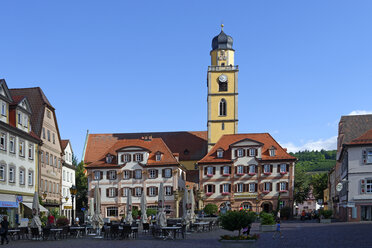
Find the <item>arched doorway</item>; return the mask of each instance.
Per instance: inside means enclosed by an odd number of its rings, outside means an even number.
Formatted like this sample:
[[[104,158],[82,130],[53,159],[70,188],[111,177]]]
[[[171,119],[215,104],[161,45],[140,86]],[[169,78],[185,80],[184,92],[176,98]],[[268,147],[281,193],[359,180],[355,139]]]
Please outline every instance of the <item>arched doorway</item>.
[[[273,210],[273,206],[271,202],[263,202],[261,206],[263,211],[269,213],[271,213]]]

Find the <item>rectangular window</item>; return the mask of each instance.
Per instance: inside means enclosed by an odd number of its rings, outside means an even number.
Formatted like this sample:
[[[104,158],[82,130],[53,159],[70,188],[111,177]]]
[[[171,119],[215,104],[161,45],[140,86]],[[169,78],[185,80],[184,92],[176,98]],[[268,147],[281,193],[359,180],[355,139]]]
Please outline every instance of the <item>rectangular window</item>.
[[[171,174],[172,170],[170,169],[165,169],[164,176],[166,178],[170,178],[171,176]]]
[[[52,133],[52,139],[54,145],[55,143],[55,135],[56,134]]]
[[[229,175],[230,173],[230,167],[228,166],[224,166],[223,169],[223,175]]]
[[[23,122],[24,127],[28,127],[28,117],[25,113],[24,118],[24,124]]]
[[[45,128],[43,126],[42,131],[42,138],[45,139],[46,138],[45,133]]]
[[[249,168],[249,174],[252,175],[256,174],[256,170],[255,165],[250,165]]]
[[[21,181],[19,183],[22,185],[26,184],[25,183],[25,171],[21,169],[20,172],[19,176],[20,176],[19,180]]]
[[[154,170],[149,170],[149,178],[151,178],[152,179],[157,177],[157,173],[156,172],[158,171]]]
[[[49,164],[49,154],[50,153],[46,152],[46,159],[45,157],[46,164],[50,165]]]
[[[223,156],[223,150],[218,150],[217,152],[217,156],[218,158],[222,158]]]
[[[170,186],[165,186],[165,195],[167,196],[171,196],[172,194],[172,187]]]
[[[142,161],[143,159],[143,155],[141,154],[135,154],[135,161]]]
[[[11,167],[9,169],[9,182],[14,183],[15,181],[15,168]]]
[[[287,186],[286,188],[287,185],[286,182],[280,182],[280,191],[286,191],[287,190]]]
[[[270,182],[265,182],[264,185],[264,191],[268,192],[271,191]]]
[[[49,163],[52,167],[53,165],[53,156],[51,153],[49,159]]]
[[[23,141],[19,141],[20,145],[19,143],[19,156],[20,156],[24,157],[25,155],[25,149],[24,145],[25,147],[25,142]]]
[[[108,197],[115,197],[116,195],[116,188],[109,188],[108,191],[109,195],[108,193]]]
[[[271,168],[270,164],[265,164],[264,167],[264,174],[270,174],[271,170],[270,166]]]
[[[239,165],[238,167],[237,165],[237,174],[241,174],[240,175],[244,173],[244,166],[243,165]]]
[[[15,153],[15,149],[16,145],[15,138],[14,136],[10,136],[9,143],[9,149],[11,153]]]
[[[34,157],[34,146],[31,144],[29,144],[28,154],[28,158],[31,159],[35,158]]]
[[[22,116],[20,112],[18,112],[17,116],[18,114],[18,124],[22,125]]]
[[[48,109],[47,111],[47,117],[50,118],[51,118],[51,113]]]
[[[126,197],[128,196],[129,188],[123,188],[123,196]]]
[[[6,138],[7,134],[2,132],[1,134],[0,132],[0,149],[2,150],[6,150],[6,141],[7,143]]]
[[[208,168],[207,166],[207,176],[213,176],[213,167],[209,166]]]
[[[59,193],[59,183],[57,183],[56,186],[56,193]]]
[[[136,187],[135,190],[135,196],[139,197],[140,195],[141,197],[142,192],[142,188],[138,187]]]
[[[254,148],[250,148],[249,151],[249,156],[253,156],[252,157],[256,156],[256,149]]]
[[[270,152],[270,156],[273,156],[271,157],[275,156],[275,149],[271,149],[269,150]]]
[[[130,155],[128,154],[124,154],[123,158],[124,162],[129,162],[130,160]]]
[[[368,165],[370,163],[372,163],[372,150],[368,150],[367,153],[367,161]]]
[[[101,172],[99,171],[94,171],[94,180],[100,180],[101,178]]]
[[[117,217],[118,215],[118,208],[116,207],[107,207],[107,216],[110,217]]]
[[[4,102],[2,102],[1,107],[1,114],[4,116],[6,116],[6,103]]]
[[[237,183],[237,193],[242,193],[243,191],[244,184],[243,183],[239,183],[238,185]]]
[[[130,179],[130,171],[126,170],[124,170],[123,173],[123,179]]]
[[[156,155],[156,161],[160,161],[161,159],[161,154],[159,153],[157,154]]]
[[[249,192],[251,193],[256,191],[256,184],[254,183],[250,183],[249,186]]]
[[[142,177],[142,170],[135,170],[135,179],[141,179]]]
[[[280,173],[286,173],[287,171],[287,165],[285,164],[280,164]]]
[[[50,137],[51,139],[50,134],[50,130],[47,130],[47,140],[50,141],[51,140]]]
[[[5,165],[0,165],[0,181],[4,181],[5,179]]]
[[[366,182],[366,193],[372,193],[372,179],[367,179]]]
[[[149,196],[156,196],[156,187],[149,187]]]
[[[206,188],[206,193],[213,193],[213,185],[212,184],[208,184]]]
[[[223,185],[222,189],[223,189],[222,193],[229,193],[230,191],[230,185],[228,184],[223,184],[222,187]]]
[[[116,174],[117,176],[116,171],[109,171],[109,180],[115,180],[116,178]],[[72,177],[72,174],[71,175]]]
[[[239,156],[237,157],[243,157],[243,149],[238,149],[237,155]]]

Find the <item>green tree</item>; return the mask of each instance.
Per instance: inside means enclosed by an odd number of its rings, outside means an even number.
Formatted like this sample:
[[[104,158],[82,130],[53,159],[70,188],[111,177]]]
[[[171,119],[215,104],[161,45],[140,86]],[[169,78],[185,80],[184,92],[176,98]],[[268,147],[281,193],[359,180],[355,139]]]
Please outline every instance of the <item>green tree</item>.
[[[310,182],[310,177],[309,175],[305,173],[304,169],[296,166],[295,169],[295,175],[294,180],[295,178],[294,185],[294,198],[295,202],[299,203],[303,203],[306,199],[308,196],[308,195],[310,188],[309,184]]]
[[[328,174],[326,173],[320,173],[312,175],[311,179],[311,183],[313,190],[313,194],[316,200],[320,200],[319,199],[323,200],[324,195],[324,191],[328,186]]]
[[[234,231],[238,230],[240,237],[241,231],[242,229],[251,225],[252,223],[256,218],[256,214],[254,212],[242,210],[240,211],[230,211],[225,214],[221,215],[220,218],[222,228],[227,230],[230,231]]]
[[[85,174],[84,162],[82,160],[77,166],[75,174],[75,179],[77,191],[76,200],[76,208],[77,212],[81,212],[81,208],[87,208],[88,204],[87,204],[88,184],[87,178]],[[76,164],[76,157],[75,159],[74,158]]]
[[[217,213],[218,211],[218,206],[214,204],[209,203],[209,204],[206,205],[203,210],[204,210],[205,214],[208,215],[212,215]]]

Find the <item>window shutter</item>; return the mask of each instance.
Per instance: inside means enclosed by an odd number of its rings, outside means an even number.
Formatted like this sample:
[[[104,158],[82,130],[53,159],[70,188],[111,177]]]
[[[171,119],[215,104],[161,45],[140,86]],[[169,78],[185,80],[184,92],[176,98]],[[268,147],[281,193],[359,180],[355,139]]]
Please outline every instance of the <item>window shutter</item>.
[[[214,194],[215,192],[215,185],[212,185],[212,190]]]
[[[135,159],[136,154],[133,154],[133,161],[136,161],[136,157]]]
[[[128,162],[132,161],[131,155],[129,154],[127,155],[128,159]]]
[[[148,197],[149,195],[150,187],[147,187],[146,192],[148,193],[146,193]]]
[[[204,193],[207,193],[207,185],[204,185]]]
[[[231,191],[231,184],[228,184],[228,189],[230,193]]]
[[[158,170],[156,168],[155,173],[155,177],[158,178]]]
[[[272,183],[270,181],[270,191],[272,191]]]
[[[243,166],[243,171],[246,175],[248,172],[248,166]]]
[[[103,171],[100,171],[100,180],[104,179],[103,178]]]
[[[121,191],[121,196],[124,196],[124,190],[126,189],[122,188]]]
[[[278,164],[277,167],[277,173],[280,173],[280,164]]]
[[[158,195],[158,187],[155,187],[155,194]]]
[[[106,189],[106,197],[109,197],[109,189]]]
[[[280,183],[277,183],[276,186],[276,191],[279,192],[280,187]]]
[[[204,175],[207,175],[207,167],[204,167]]]
[[[288,190],[289,186],[288,188],[289,185],[287,181],[286,184],[286,190]]]
[[[366,180],[365,179],[361,179],[360,182],[360,190],[361,194],[365,194],[366,193],[365,184]]]
[[[255,149],[255,156],[258,156],[258,149]]]
[[[165,175],[165,169],[162,169],[162,176],[164,179]]]
[[[254,165],[255,167],[255,172],[257,175],[258,171],[258,166]]]
[[[289,164],[286,164],[286,172],[289,172]]]
[[[231,172],[232,169],[230,165],[229,168],[229,174],[231,174],[232,170]]]
[[[248,186],[249,188],[248,184],[243,184],[243,190],[244,192],[248,192]]]
[[[171,186],[171,195],[173,195],[173,186]]]
[[[237,158],[237,149],[235,149],[234,154],[235,154],[235,158]]]
[[[366,164],[367,162],[367,151],[365,150],[363,150],[362,154],[362,158],[363,164]]]
[[[243,150],[243,158],[246,154],[246,150],[245,149],[241,149]]]
[[[223,193],[223,185],[220,185],[220,193]]]
[[[213,175],[215,175],[216,171],[216,167],[213,167]]]
[[[143,161],[143,154],[141,154],[140,157],[141,160],[139,161]]]
[[[223,167],[224,166],[220,167],[220,173],[222,176],[223,172]]]
[[[109,177],[110,171],[106,171],[106,179],[109,180]]]
[[[270,171],[272,174],[273,170],[273,166],[274,165],[270,164]]]
[[[234,187],[234,192],[237,192],[237,184],[235,184]]]
[[[116,188],[115,191],[115,195],[117,198],[118,194],[118,188]]]
[[[255,183],[255,192],[259,191],[258,190],[258,185],[259,184]]]
[[[133,191],[131,192],[133,197],[134,195],[135,197],[135,188],[130,189]]]

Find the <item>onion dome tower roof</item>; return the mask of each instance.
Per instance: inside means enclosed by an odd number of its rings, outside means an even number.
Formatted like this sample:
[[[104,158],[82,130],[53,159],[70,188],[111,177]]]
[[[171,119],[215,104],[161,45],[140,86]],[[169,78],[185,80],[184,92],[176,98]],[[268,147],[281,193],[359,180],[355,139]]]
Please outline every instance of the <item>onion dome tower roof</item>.
[[[227,35],[223,32],[223,28],[224,26],[222,23],[221,27],[221,31],[220,34],[214,37],[212,41],[212,50],[221,49],[234,49],[232,48],[233,42],[233,40],[231,36]]]

